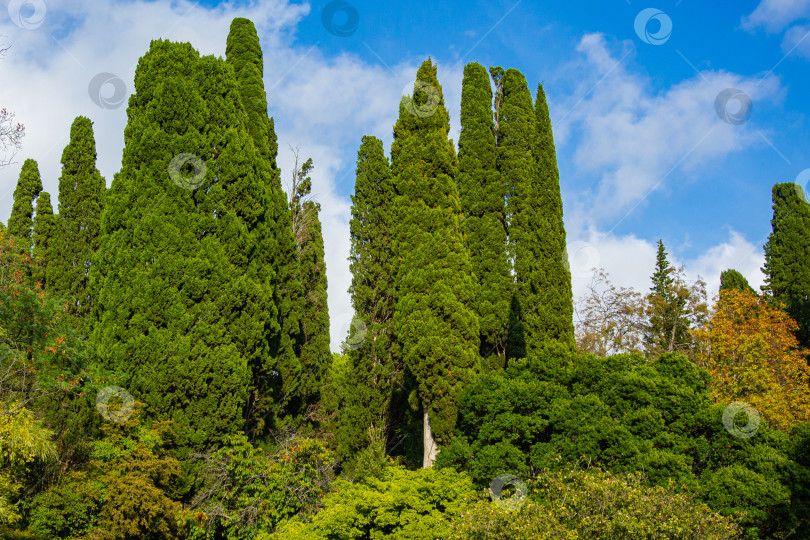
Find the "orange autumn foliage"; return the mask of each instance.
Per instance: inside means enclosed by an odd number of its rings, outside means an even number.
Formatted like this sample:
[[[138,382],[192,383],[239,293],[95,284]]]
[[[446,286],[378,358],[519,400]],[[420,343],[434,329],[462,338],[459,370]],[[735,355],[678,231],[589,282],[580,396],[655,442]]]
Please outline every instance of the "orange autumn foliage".
[[[709,324],[693,332],[699,344],[697,358],[698,363],[712,374],[712,392],[715,402],[724,403],[743,401],[752,405],[773,428],[788,431],[794,424],[810,420],[810,369],[805,358],[808,351],[800,348],[794,334],[798,324],[784,312],[751,291],[730,289],[721,291]]]

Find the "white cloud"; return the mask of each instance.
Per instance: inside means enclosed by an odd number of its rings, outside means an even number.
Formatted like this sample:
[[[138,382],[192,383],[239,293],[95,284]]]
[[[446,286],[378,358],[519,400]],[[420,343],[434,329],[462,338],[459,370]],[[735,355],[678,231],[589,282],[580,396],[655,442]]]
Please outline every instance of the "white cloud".
[[[666,189],[673,180],[673,171],[693,173],[698,166],[720,161],[732,153],[763,143],[751,126],[732,125],[721,120],[715,110],[715,98],[726,88],[737,88],[749,96],[755,108],[760,102],[780,99],[784,92],[777,77],[770,75],[760,80],[720,71],[705,71],[659,92],[654,92],[647,77],[629,72],[627,61],[632,49],[619,57],[611,52],[603,34],[586,34],[576,48],[584,56],[584,65],[577,66],[583,81],[575,94],[553,104],[552,113],[558,145],[575,144],[574,165],[580,174],[595,177],[592,190],[579,195],[574,206],[566,209],[584,226],[595,221],[609,220],[613,223],[645,200],[651,192]],[[731,100],[728,111],[738,113],[739,101]]]
[[[780,32],[797,20],[810,16],[810,0],[762,0],[753,13],[747,16],[742,18],[742,25],[743,29],[752,30],[762,25],[770,33]]]
[[[604,268],[609,275],[612,283],[618,287],[629,287],[646,295],[651,285],[651,277],[656,263],[657,243],[641,239],[633,235],[619,236],[591,229],[581,240],[569,240],[569,257],[571,262],[572,284],[575,299],[584,294],[593,274],[591,268]],[[665,245],[670,263],[677,267],[684,266],[687,279],[694,281],[700,277],[706,282],[709,298],[716,294],[719,288],[721,272],[727,269],[736,269],[746,278],[754,289],[758,290],[764,279],[761,269],[764,263],[764,256],[761,245],[749,243],[741,234],[729,229],[728,239],[720,244],[713,246],[691,258],[684,258],[670,246]]]

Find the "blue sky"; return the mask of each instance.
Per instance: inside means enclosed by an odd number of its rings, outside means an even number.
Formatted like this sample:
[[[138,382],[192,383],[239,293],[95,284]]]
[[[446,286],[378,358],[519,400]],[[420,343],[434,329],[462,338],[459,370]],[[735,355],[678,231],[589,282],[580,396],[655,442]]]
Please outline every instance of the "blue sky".
[[[606,2],[460,1],[426,3],[351,1],[332,20],[337,27],[358,20],[346,37],[331,34],[321,20],[329,2],[175,2],[132,0],[5,0],[0,16],[0,42],[13,45],[0,64],[0,105],[14,111],[27,128],[23,149],[14,157],[17,163],[0,170],[0,220],[9,218],[13,188],[23,159],[38,159],[46,188],[55,198],[61,152],[73,117],[82,113],[93,120],[99,147],[99,167],[109,183],[120,166],[126,100],[123,106],[100,106],[89,94],[88,81],[103,71],[121,79],[131,94],[134,67],[154,37],[190,42],[204,54],[223,55],[229,22],[235,16],[247,16],[256,22],[265,54],[265,83],[280,142],[280,159],[286,183],[294,147],[315,160],[314,189],[323,207],[334,349],[352,320],[348,295],[348,220],[357,147],[363,134],[377,135],[389,147],[400,94],[412,83],[416,68],[428,55],[436,61],[451,117],[451,136],[457,140],[461,74],[466,61],[517,68],[525,74],[533,91],[542,80],[548,96],[555,133],[575,292],[583,291],[593,265],[606,268],[615,284],[646,290],[653,263],[655,242],[662,237],[675,263],[684,264],[690,277],[702,276],[714,290],[721,270],[735,266],[756,286],[761,283],[762,245],[770,228],[770,188],[776,181],[792,181],[810,165],[807,153],[810,80],[810,0],[775,0],[705,3],[688,0],[648,3],[620,0]],[[751,99],[751,116],[738,125],[722,121],[715,109],[717,95],[733,87]],[[671,34],[662,44],[647,44],[635,30],[635,19],[645,8],[654,8],[671,23]],[[654,35],[660,30],[657,21],[641,26]],[[734,115],[739,102],[732,100],[727,111]]]

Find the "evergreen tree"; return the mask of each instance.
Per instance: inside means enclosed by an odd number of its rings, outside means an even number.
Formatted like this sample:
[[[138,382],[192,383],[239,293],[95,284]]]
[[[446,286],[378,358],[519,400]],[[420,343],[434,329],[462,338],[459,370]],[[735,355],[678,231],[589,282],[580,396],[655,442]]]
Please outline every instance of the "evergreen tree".
[[[734,269],[727,269],[721,273],[719,291],[734,289],[745,292],[754,292],[754,290],[743,275],[738,271]]]
[[[13,195],[14,199],[11,214],[8,221],[8,233],[15,237],[21,250],[30,253],[32,238],[34,201],[43,189],[36,160],[27,159],[24,163]]]
[[[232,69],[222,60],[209,56],[202,58],[190,45],[156,40],[136,67],[135,94],[130,97],[122,167],[112,183],[103,218],[102,255],[94,266],[90,281],[97,292],[91,341],[102,364],[126,374],[126,389],[145,404],[147,418],[172,418],[181,449],[198,448],[215,442],[247,426],[254,434],[271,425],[279,408],[284,406],[281,388],[287,379],[287,370],[272,353],[281,329],[273,299],[274,267],[269,263],[282,255],[276,249],[271,197],[266,180],[272,174],[269,163],[258,151],[245,126],[246,115]]]
[[[300,351],[301,377],[298,409],[303,411],[319,402],[320,388],[331,361],[328,306],[327,301],[327,282],[321,222],[319,218],[320,204],[310,200],[311,192],[311,180],[308,175],[313,167],[312,160],[308,159],[299,170],[297,153],[293,175],[293,188],[291,192],[290,204],[304,296],[303,312],[300,336],[301,342]]]
[[[513,68],[504,71],[494,67],[493,72],[499,92],[500,104],[498,108],[498,166],[506,191],[506,208],[508,235],[508,254],[513,266],[517,283],[512,295],[511,302],[509,348],[507,355],[511,358],[526,357],[528,340],[535,331],[527,327],[527,318],[537,301],[538,291],[533,288],[532,263],[540,256],[533,235],[532,227],[539,216],[533,211],[532,186],[537,175],[537,168],[532,151],[536,134],[536,119],[531,95],[523,74]]]
[[[462,209],[466,216],[465,225],[473,272],[477,278],[480,292],[475,301],[475,310],[480,322],[481,342],[480,351],[485,363],[492,367],[505,365],[507,340],[509,328],[510,295],[512,284],[506,252],[507,235],[503,184],[496,163],[497,152],[492,107],[492,94],[486,69],[478,63],[470,63],[465,67],[461,103],[461,133],[459,139],[459,171],[457,180]]]
[[[659,240],[655,269],[651,279],[653,284],[648,299],[648,322],[646,326],[644,339],[648,355],[654,357],[664,353],[676,351],[682,345],[689,342],[689,333],[690,323],[686,315],[688,297],[679,290],[674,276],[675,268],[670,265],[662,240]]]
[[[302,411],[296,409],[302,390],[300,355],[303,342],[301,331],[303,307],[303,293],[300,270],[287,196],[282,188],[280,173],[276,165],[277,153],[277,142],[273,119],[268,117],[267,98],[263,81],[263,56],[255,26],[249,19],[235,18],[232,22],[226,45],[227,62],[233,67],[242,103],[247,113],[245,124],[260,155],[270,163],[270,169],[263,174],[270,198],[269,211],[270,235],[268,251],[274,255],[268,259],[273,268],[274,279],[272,300],[277,310],[281,328],[279,332],[273,331],[270,356],[276,358],[283,384],[280,388],[279,405],[286,414],[297,417]]]
[[[765,246],[765,264],[763,268],[765,283],[762,288],[764,292],[772,296],[775,300],[784,304],[787,313],[800,325],[796,335],[801,345],[806,348],[810,347],[810,258],[810,209],[800,187],[793,183],[780,183],[773,186],[772,193],[773,206],[772,231]]]
[[[91,121],[85,117],[77,117],[70,128],[70,141],[62,154],[62,172],[59,182],[59,204],[58,229],[53,241],[48,268],[47,282],[51,292],[68,300],[68,312],[82,319],[88,315],[93,305],[89,289],[89,274],[92,258],[99,246],[100,225],[105,195],[105,181],[96,167],[96,150]]]
[[[33,223],[33,244],[34,242],[33,254],[36,264],[34,271],[34,277],[35,281],[41,283],[43,288],[47,288],[47,268],[51,259],[51,249],[60,224],[58,220],[58,216],[54,215],[49,192],[42,191],[39,195],[36,201],[36,211]]]
[[[536,245],[534,252],[539,254],[531,263],[532,272],[531,287],[536,293],[536,300],[525,313],[527,353],[539,352],[548,341],[556,341],[571,350],[575,347],[573,320],[573,297],[570,272],[568,262],[558,167],[550,117],[544,89],[541,83],[537,89],[535,110],[537,133],[533,149],[537,167],[537,177],[531,191],[533,199],[530,227],[530,237]]]
[[[347,396],[347,401],[339,412],[338,455],[344,461],[371,445],[376,434],[392,442],[394,435],[391,430],[395,424],[391,409],[393,386],[403,382],[395,376],[402,371],[397,366],[397,345],[393,338],[393,322],[395,294],[392,237],[394,222],[391,207],[395,194],[389,163],[384,153],[382,140],[364,135],[358,152],[355,189],[352,201],[350,228],[351,239],[350,264],[352,283],[349,290],[356,318],[351,338],[353,345],[348,354],[351,364],[349,386],[352,390]]]
[[[393,217],[396,221],[394,252],[399,262],[397,270],[397,298],[394,319],[395,333],[401,344],[404,365],[413,375],[419,387],[410,403],[419,405],[423,416],[423,466],[431,467],[438,449],[436,444],[445,444],[453,434],[457,413],[456,397],[478,362],[479,325],[472,307],[477,287],[472,274],[471,262],[464,235],[458,190],[455,180],[458,165],[453,143],[448,139],[449,119],[436,73],[437,67],[427,59],[418,70],[413,96],[403,98],[395,127],[391,155],[397,193]]]

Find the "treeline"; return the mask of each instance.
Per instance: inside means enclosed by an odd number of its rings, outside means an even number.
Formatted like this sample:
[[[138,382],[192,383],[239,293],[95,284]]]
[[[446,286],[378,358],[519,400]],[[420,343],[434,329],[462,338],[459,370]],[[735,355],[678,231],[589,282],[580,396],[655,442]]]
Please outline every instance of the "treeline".
[[[767,286],[757,295],[737,271],[724,272],[721,295],[710,309],[704,288],[670,265],[662,242],[648,295],[613,288],[603,273],[574,312],[557,159],[544,87],[532,91],[518,70],[468,64],[464,70],[458,151],[449,136],[449,118],[435,64],[427,59],[418,70],[412,95],[402,97],[389,156],[378,138],[364,136],[359,147],[350,225],[353,323],[340,354],[330,354],[324,252],[318,204],[311,196],[312,161],[296,155],[289,189],[284,192],[273,119],[269,115],[258,34],[247,18],[232,21],[224,59],[200,55],[188,44],[156,40],[139,62],[129,106],[122,166],[108,187],[97,169],[92,122],[78,117],[63,155],[56,214],[33,159],[23,163],[11,216],[0,239],[0,528],[9,538],[304,538],[799,538],[810,534],[809,371],[807,364],[810,284],[810,206],[792,183],[775,185],[773,231],[766,247]]]

